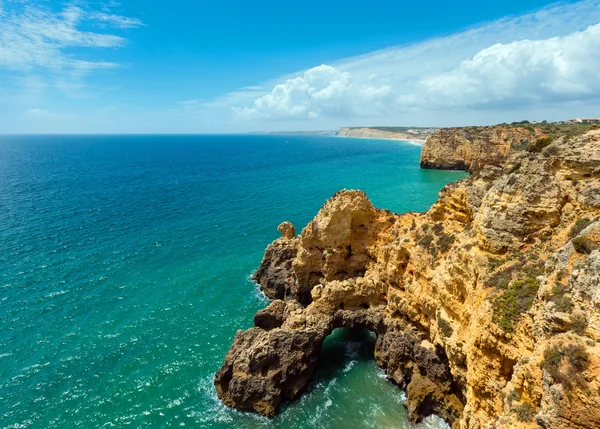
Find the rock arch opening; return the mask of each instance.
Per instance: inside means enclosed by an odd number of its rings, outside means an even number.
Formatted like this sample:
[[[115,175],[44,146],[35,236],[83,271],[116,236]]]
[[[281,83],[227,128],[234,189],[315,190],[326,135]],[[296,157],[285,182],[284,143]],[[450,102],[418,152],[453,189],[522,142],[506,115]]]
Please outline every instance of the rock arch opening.
[[[357,362],[360,363],[374,361],[374,356],[376,340],[376,334],[368,329],[360,327],[350,328],[341,327],[333,330],[325,339],[320,351],[314,378],[316,382],[326,379],[331,379],[349,371]]]

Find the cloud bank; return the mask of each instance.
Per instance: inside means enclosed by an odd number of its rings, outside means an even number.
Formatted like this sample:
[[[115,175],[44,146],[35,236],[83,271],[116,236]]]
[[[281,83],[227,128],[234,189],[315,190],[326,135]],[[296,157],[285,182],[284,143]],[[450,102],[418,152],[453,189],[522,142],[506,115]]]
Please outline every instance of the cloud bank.
[[[251,119],[289,118],[312,119],[324,116],[329,117],[341,117],[349,115],[376,114],[393,102],[394,96],[393,89],[388,85],[372,85],[368,82],[354,82],[350,73],[341,71],[328,65],[321,65],[304,72],[303,76],[290,79],[281,84],[276,85],[270,94],[265,95],[254,101],[252,108],[245,108],[235,111],[238,115]]]
[[[472,58],[461,62],[459,66],[447,72],[423,78],[417,85],[417,96],[424,107],[430,105],[437,108],[458,107],[466,107],[485,108],[489,106],[506,105],[510,106],[583,100],[589,98],[600,99],[600,28],[600,24],[596,24],[583,31],[575,32],[563,37],[556,37],[544,40],[522,40],[507,44],[496,44],[479,52]]]
[[[252,122],[336,120],[344,117],[349,125],[364,119],[411,117],[445,111],[463,112],[475,110],[523,110],[569,102],[600,103],[600,0],[588,0],[573,4],[558,4],[527,15],[499,20],[452,35],[411,45],[390,48],[362,56],[325,64],[266,83],[251,94],[246,91],[228,94],[210,104],[217,107],[220,101],[228,101],[235,116]]]

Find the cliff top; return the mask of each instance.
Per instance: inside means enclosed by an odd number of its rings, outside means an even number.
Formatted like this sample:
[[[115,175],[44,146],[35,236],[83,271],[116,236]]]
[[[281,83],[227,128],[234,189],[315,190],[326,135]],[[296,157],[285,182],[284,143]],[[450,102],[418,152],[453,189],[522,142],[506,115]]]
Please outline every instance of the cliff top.
[[[493,126],[480,126],[449,128],[440,129],[428,137],[421,155],[421,167],[435,169],[464,170],[471,172],[479,171],[487,165],[494,165],[498,166],[506,162],[509,157],[518,152],[539,152],[556,140],[567,140],[598,128],[598,125],[580,124],[541,123],[530,125],[524,124],[512,125],[504,124]]]

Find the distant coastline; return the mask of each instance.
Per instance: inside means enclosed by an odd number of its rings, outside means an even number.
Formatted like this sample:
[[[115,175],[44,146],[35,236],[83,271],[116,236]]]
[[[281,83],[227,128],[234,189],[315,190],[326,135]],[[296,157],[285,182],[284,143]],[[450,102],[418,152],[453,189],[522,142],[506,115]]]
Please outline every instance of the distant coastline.
[[[282,131],[260,132],[253,132],[249,134],[278,135],[314,135],[358,138],[405,141],[411,143],[422,146],[430,135],[437,131],[440,128],[404,127],[343,127],[338,130],[304,131]]]
[[[362,139],[381,140],[387,140],[400,141],[412,144],[419,146],[423,146],[427,141],[424,139],[406,138],[398,136],[390,137],[376,137],[364,136],[342,135],[337,134],[333,137],[348,138]]]
[[[427,137],[437,131],[437,128],[396,127],[371,127],[349,128],[345,127],[340,129],[337,135],[343,137],[372,138],[392,140],[401,140],[424,144],[427,138]]]

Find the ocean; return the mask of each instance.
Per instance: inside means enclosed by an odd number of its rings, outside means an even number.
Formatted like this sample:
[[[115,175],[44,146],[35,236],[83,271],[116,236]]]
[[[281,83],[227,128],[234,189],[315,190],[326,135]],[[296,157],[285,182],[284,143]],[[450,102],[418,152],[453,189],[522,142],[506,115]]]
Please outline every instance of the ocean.
[[[389,383],[373,360],[373,337],[369,333],[336,330],[325,342],[318,371],[306,395],[294,403],[285,404],[280,414],[272,420],[228,409],[217,400],[212,381],[237,330],[251,328],[254,313],[268,302],[249,278],[260,263],[265,247],[278,236],[277,225],[288,219],[300,231],[329,197],[342,188],[364,190],[376,206],[398,212],[427,210],[445,184],[463,178],[465,173],[423,170],[419,168],[420,147],[406,142],[314,136],[0,136],[0,427],[5,428],[351,428],[409,428],[401,390]],[[438,419],[430,417],[421,428],[447,427]]]

